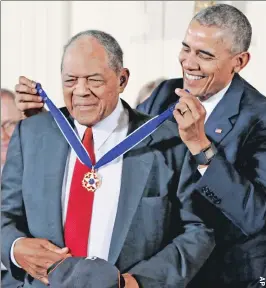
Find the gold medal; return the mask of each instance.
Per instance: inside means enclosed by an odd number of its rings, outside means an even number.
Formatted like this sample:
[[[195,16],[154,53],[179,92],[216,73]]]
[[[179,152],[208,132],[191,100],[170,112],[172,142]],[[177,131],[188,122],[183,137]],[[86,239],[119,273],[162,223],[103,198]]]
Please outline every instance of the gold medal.
[[[93,168],[92,169],[92,170],[84,175],[82,182],[82,186],[86,189],[88,190],[86,191],[94,192],[98,189],[101,183],[101,181],[99,175],[95,172]]]

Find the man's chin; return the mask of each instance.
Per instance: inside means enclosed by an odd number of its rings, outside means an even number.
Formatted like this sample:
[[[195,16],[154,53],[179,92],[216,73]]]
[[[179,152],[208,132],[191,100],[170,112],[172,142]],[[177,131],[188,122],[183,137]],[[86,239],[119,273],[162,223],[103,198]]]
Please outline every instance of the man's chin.
[[[77,117],[79,118],[75,118],[80,125],[86,126],[90,127],[98,123],[100,121],[96,118],[95,120],[95,118],[91,119],[90,117],[83,118],[85,117]]]
[[[73,111],[71,114],[74,119],[80,124],[86,126],[92,126],[96,124],[99,120],[98,118],[99,118],[97,114],[95,113],[93,113],[93,114],[87,111]]]

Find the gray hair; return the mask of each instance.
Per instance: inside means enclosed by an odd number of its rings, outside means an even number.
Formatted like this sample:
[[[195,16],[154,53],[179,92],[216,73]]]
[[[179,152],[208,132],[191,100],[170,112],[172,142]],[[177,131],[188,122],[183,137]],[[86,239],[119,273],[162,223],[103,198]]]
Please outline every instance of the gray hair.
[[[233,6],[226,4],[217,4],[204,9],[200,11],[193,17],[192,21],[194,20],[198,21],[201,25],[206,26],[214,26],[230,32],[232,37],[232,44],[231,53],[235,54],[243,52],[248,50],[251,42],[252,32],[252,28],[250,23],[246,16],[239,10]]]
[[[72,37],[64,47],[63,54],[61,62],[61,73],[63,69],[63,62],[66,51],[69,46],[75,41],[79,38],[83,36],[89,36],[93,37],[98,40],[98,41],[104,48],[107,53],[109,60],[109,64],[110,68],[114,70],[117,74],[118,73],[120,72],[123,66],[123,52],[120,46],[114,37],[102,31],[96,30],[88,30],[81,32]]]

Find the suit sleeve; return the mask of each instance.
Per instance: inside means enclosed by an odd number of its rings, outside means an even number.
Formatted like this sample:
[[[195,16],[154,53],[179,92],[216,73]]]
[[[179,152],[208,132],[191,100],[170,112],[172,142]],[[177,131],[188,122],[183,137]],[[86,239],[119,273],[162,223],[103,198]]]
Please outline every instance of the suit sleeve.
[[[141,288],[159,288],[163,287],[172,288],[186,287],[187,285],[200,269],[211,254],[215,245],[213,230],[207,228],[204,224],[192,211],[192,202],[190,196],[188,195],[182,201],[183,207],[180,214],[183,224],[183,233],[178,236],[167,246],[155,255],[149,259],[142,261],[130,269],[129,273],[133,275]]]
[[[5,165],[3,170],[1,182],[2,197],[1,218],[2,239],[1,244],[1,253],[2,261],[6,267],[10,270],[14,278],[22,281],[24,277],[24,271],[13,264],[10,257],[10,251],[13,243],[17,238],[24,237],[29,237],[25,212],[24,209],[22,194],[23,161],[22,156],[20,138],[20,129],[21,121],[17,126],[10,141]]]
[[[204,197],[215,205],[228,218],[247,236],[257,233],[265,226],[266,214],[266,120],[256,123],[248,136],[248,138],[238,152],[238,160],[234,163],[230,163],[227,159],[226,153],[220,150],[213,160],[204,174],[197,184],[197,189]]]

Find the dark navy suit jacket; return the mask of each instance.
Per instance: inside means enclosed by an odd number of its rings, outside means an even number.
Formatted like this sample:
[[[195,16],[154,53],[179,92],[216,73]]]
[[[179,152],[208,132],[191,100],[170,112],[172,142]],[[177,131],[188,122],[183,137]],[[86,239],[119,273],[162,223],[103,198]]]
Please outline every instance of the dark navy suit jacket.
[[[215,228],[216,240],[217,245],[211,256],[191,283],[189,287],[260,287],[259,280],[262,275],[266,276],[266,233],[265,229],[266,207],[266,98],[236,73],[226,94],[216,107],[205,124],[205,130],[208,137],[218,148],[218,152],[202,178],[195,165],[187,164],[187,169],[183,169],[183,173],[187,173],[188,179],[196,179],[197,183],[194,195],[197,204],[196,208],[208,226]],[[171,79],[160,84],[148,99],[137,107],[138,110],[151,115],[156,115],[164,111],[170,105],[176,102],[178,97],[174,92],[175,88],[183,88],[183,79]],[[222,130],[221,134],[214,132],[217,128]]]

